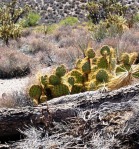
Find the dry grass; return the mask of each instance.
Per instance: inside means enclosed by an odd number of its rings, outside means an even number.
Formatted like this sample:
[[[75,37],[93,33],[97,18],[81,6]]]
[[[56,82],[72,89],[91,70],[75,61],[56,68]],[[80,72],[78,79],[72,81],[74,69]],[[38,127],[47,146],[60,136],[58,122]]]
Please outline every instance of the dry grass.
[[[30,58],[24,54],[18,51],[14,50],[12,50],[9,48],[0,47],[0,54],[1,52],[0,59],[0,78],[8,78],[24,76],[30,73],[30,68],[29,66]]]

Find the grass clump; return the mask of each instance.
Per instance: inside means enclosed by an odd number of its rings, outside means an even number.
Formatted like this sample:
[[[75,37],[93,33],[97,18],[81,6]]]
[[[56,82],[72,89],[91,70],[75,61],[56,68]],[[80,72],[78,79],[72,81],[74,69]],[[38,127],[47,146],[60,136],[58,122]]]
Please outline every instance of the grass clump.
[[[66,18],[60,21],[59,24],[62,25],[68,25],[72,26],[78,23],[79,22],[78,18],[74,17],[66,17]]]

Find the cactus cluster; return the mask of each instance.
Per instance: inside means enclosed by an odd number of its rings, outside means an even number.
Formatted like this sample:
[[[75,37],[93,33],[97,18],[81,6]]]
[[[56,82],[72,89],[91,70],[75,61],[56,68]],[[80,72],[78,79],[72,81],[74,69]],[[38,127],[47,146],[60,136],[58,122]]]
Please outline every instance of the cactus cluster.
[[[132,83],[133,78],[139,78],[139,65],[135,65],[136,60],[138,56],[137,52],[131,53],[123,53],[120,58],[120,62],[118,61],[115,53],[116,53],[114,49],[106,45],[104,45],[100,50],[100,55],[96,57],[95,51],[91,48],[87,49],[85,52],[85,58],[76,60],[75,68],[72,70],[67,72],[66,67],[62,65],[56,68],[54,72],[49,76],[45,75],[40,77],[40,84],[38,85],[32,85],[29,91],[29,95],[33,100],[35,104],[40,103],[53,98],[58,97],[65,95],[78,93],[86,91],[101,89],[102,90],[111,90],[119,88],[128,85]]]

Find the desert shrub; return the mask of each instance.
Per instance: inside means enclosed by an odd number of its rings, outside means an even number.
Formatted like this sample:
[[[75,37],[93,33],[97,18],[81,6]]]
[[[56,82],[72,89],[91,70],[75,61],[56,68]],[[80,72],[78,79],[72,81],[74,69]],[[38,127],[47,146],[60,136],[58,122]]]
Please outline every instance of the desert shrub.
[[[62,25],[72,25],[70,26],[77,24],[79,22],[78,18],[74,17],[66,17],[66,18],[60,21],[59,24]]]
[[[22,21],[23,27],[27,27],[36,26],[38,23],[41,17],[38,13],[34,12],[29,12],[29,13],[23,21],[23,23]]]
[[[116,15],[114,14],[121,16],[125,16],[127,10],[127,6],[126,6],[123,4],[118,1],[120,0],[110,0],[104,1],[106,0],[98,1],[93,1],[91,0],[87,5],[87,9],[89,13],[89,19],[91,19],[94,24],[100,23],[98,22],[102,19],[106,19],[110,16],[108,15]]]
[[[3,3],[3,7],[0,8],[0,37],[4,42],[7,46],[9,43],[9,39],[18,39],[21,35],[21,25],[19,24],[17,24],[20,18],[28,12],[28,6],[21,7],[23,8],[17,6],[17,0],[13,0],[9,3]]]
[[[91,29],[92,33],[93,36],[95,40],[100,41],[107,37],[116,37],[117,35],[119,36],[123,34],[125,30],[127,30],[128,29],[126,19],[121,16],[115,15],[109,15],[109,18],[104,20],[105,21],[100,21],[99,24],[95,25],[93,24]]]
[[[17,50],[12,50],[8,48],[0,48],[1,54],[2,56],[0,58],[0,78],[5,78],[3,79],[7,78],[7,79],[15,77],[21,77],[26,75],[30,73],[30,68],[29,64],[30,60],[29,57],[20,52],[15,51]]]

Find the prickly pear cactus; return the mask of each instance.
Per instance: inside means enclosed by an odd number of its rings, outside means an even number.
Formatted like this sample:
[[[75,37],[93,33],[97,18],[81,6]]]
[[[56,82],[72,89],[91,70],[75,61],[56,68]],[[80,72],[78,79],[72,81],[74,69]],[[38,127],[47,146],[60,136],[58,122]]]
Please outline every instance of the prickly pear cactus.
[[[71,71],[71,76],[74,76],[76,80],[75,79],[75,83],[81,83],[82,84],[84,80],[82,73],[78,70],[74,69]]]
[[[29,91],[29,94],[31,98],[36,99],[38,100],[42,94],[42,88],[38,85],[32,85]]]
[[[49,83],[52,85],[59,85],[61,81],[59,77],[56,75],[51,75],[49,78]]]
[[[73,86],[75,83],[75,78],[71,76],[68,78],[68,83]]]
[[[64,84],[61,84],[53,86],[52,91],[52,95],[55,99],[55,97],[60,97],[61,96],[70,94],[70,92],[68,86]]]
[[[86,74],[90,73],[91,71],[91,67],[90,62],[87,61],[83,63],[82,66],[82,72]]]
[[[83,85],[78,83],[77,83],[73,85],[71,90],[71,94],[73,94],[80,93],[82,90]]]
[[[48,76],[46,74],[45,76],[41,76],[40,80],[41,84],[45,86],[45,88],[48,84]]]
[[[60,77],[64,76],[66,72],[66,69],[64,65],[62,65],[56,68],[56,75]]]
[[[106,70],[102,69],[98,70],[98,72],[96,74],[96,80],[101,83],[108,82],[109,78],[108,72]]]
[[[106,45],[104,45],[100,50],[100,52],[102,56],[106,56],[110,55],[110,47]]]
[[[100,57],[102,58],[99,58],[97,62],[97,66],[98,68],[107,69],[109,68],[108,60],[104,57]]]
[[[93,49],[92,48],[88,48],[90,49],[87,49],[85,53],[86,57],[90,58],[94,58],[95,57],[95,53]]]

